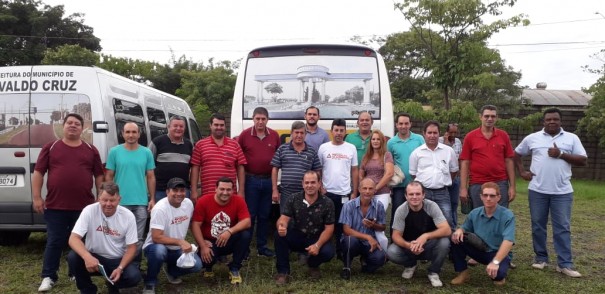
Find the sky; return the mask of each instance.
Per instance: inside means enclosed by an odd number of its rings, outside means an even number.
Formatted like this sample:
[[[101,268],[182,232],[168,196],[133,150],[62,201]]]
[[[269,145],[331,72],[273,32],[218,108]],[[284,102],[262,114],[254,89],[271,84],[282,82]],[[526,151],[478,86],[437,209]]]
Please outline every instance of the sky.
[[[258,46],[294,42],[345,42],[355,35],[370,39],[373,35],[383,36],[407,30],[409,26],[400,12],[394,9],[392,0],[215,0],[208,1],[190,0],[161,1],[157,0],[116,0],[94,1],[72,0],[42,0],[47,5],[64,5],[66,14],[84,13],[84,24],[92,26],[95,35],[101,39],[102,54],[168,63],[173,53],[177,58],[184,55],[196,62],[205,62],[209,59],[234,61],[241,58],[250,50]],[[507,65],[523,74],[519,85],[534,88],[538,82],[547,82],[547,89],[560,90],[578,90],[588,87],[598,80],[598,76],[585,72],[581,67],[601,68],[604,62],[590,57],[605,47],[605,0],[519,0],[514,7],[503,8],[503,18],[522,13],[533,23],[527,27],[510,28],[494,35],[489,41],[489,46],[498,50]]]

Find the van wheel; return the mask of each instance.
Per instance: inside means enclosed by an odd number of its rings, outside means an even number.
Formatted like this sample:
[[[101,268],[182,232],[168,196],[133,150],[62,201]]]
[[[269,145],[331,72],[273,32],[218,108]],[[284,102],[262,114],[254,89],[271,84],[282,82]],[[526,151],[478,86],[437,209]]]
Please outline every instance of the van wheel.
[[[27,231],[0,231],[0,245],[3,246],[12,246],[19,245],[25,243],[28,239],[30,235],[31,232]]]

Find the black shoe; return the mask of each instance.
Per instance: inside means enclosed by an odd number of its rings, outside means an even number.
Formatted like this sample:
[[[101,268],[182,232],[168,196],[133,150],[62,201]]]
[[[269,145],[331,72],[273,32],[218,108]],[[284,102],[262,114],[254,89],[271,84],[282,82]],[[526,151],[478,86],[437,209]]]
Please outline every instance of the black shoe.
[[[337,259],[341,260],[342,261],[343,261],[343,257],[342,252],[337,252]]]
[[[273,257],[275,256],[275,253],[273,251],[266,247],[265,247],[258,249],[258,256]]]
[[[340,274],[340,277],[345,280],[350,280],[351,276],[351,272],[350,268],[343,268]]]

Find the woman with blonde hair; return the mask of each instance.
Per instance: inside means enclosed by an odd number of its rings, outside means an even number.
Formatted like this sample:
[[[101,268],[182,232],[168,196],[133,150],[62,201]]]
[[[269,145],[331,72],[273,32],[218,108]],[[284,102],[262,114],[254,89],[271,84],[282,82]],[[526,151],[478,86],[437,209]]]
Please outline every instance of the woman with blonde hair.
[[[360,181],[366,177],[371,178],[376,184],[375,198],[383,204],[383,207],[386,214],[390,201],[390,194],[391,190],[388,184],[394,173],[394,163],[392,154],[387,151],[386,141],[383,133],[378,130],[373,130],[370,141],[370,147],[366,152],[361,162],[359,174]],[[377,234],[377,238],[383,250],[387,250],[388,241],[383,231],[381,235]]]

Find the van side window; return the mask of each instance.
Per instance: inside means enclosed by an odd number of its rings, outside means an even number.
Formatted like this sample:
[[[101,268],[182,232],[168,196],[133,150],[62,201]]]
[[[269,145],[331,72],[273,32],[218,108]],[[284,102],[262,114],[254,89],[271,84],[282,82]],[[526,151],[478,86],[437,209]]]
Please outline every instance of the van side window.
[[[113,100],[113,106],[115,115],[116,123],[116,128],[118,143],[121,144],[125,142],[125,141],[122,135],[123,127],[126,123],[131,122],[136,123],[139,127],[140,133],[140,137],[138,141],[142,146],[148,146],[147,131],[145,124],[145,120],[143,114],[143,110],[141,106],[135,103],[130,102],[115,98]]]
[[[147,107],[147,113],[149,122],[151,139],[153,140],[156,137],[168,133],[167,128],[167,122],[165,114],[162,110],[150,107]]]
[[[191,142],[195,144],[195,143],[201,139],[202,139],[202,136],[198,126],[195,120],[190,118],[189,120],[189,124],[192,132],[192,137]]]

